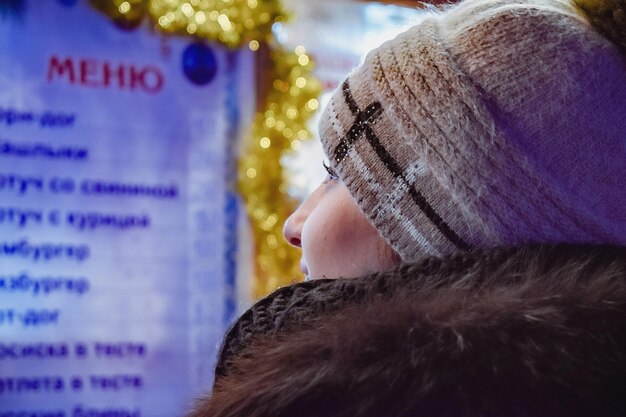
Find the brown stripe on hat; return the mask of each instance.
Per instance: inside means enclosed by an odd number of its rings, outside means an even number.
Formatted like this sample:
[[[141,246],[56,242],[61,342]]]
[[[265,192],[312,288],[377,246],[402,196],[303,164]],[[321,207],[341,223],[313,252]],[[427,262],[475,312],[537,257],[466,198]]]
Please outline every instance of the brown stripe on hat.
[[[442,234],[459,249],[470,252],[471,246],[454,231],[442,218],[429,203],[422,193],[409,183],[401,168],[384,146],[370,126],[383,111],[380,102],[374,102],[367,106],[365,110],[361,111],[355,101],[350,90],[349,81],[345,80],[342,86],[344,99],[355,119],[347,134],[335,148],[334,153],[335,163],[340,164],[347,154],[349,147],[364,135],[378,157],[392,174],[406,184],[408,193],[413,201]]]

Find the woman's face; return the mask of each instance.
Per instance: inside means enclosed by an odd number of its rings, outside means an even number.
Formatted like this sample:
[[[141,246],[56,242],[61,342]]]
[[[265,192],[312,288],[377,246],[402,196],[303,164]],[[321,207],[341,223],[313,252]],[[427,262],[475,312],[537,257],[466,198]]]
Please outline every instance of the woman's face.
[[[301,268],[304,273],[312,278],[351,278],[374,272],[387,270],[392,268],[399,263],[399,257],[384,240],[365,216],[349,193],[346,186],[330,171],[328,176],[323,182],[286,221],[283,231],[284,237],[289,243],[302,249]]]

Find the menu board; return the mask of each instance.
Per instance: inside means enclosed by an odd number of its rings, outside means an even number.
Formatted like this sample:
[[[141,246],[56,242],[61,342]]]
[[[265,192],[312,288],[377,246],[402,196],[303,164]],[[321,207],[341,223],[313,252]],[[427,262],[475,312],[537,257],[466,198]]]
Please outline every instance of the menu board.
[[[195,396],[210,386],[217,345],[235,309],[234,291],[237,203],[227,186],[232,168],[232,144],[236,130],[240,71],[250,71],[241,62],[241,53],[225,51],[214,45],[194,43],[191,38],[164,36],[143,25],[132,30],[120,28],[82,1],[30,1],[19,15],[0,14],[0,417],[170,417],[183,414]]]

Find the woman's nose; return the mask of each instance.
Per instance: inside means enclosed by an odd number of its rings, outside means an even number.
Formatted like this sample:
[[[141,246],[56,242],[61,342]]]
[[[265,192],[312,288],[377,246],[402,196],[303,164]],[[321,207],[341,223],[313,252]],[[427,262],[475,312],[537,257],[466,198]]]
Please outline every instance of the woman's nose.
[[[301,237],[302,227],[304,220],[300,212],[302,207],[298,207],[287,219],[283,227],[283,235],[286,241],[290,244],[296,247],[301,248]]]
[[[323,184],[322,184],[306,198],[302,204],[288,217],[283,227],[283,235],[286,241],[292,245],[301,248],[302,242],[301,243],[303,226],[309,216],[316,207],[320,201],[322,193]]]

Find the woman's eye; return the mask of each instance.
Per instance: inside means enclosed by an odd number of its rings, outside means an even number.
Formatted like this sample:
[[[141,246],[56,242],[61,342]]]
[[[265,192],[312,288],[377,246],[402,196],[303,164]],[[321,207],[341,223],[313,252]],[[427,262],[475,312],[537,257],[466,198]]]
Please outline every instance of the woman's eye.
[[[324,162],[323,163],[324,168],[328,174],[330,180],[338,180],[339,178],[337,174],[334,170],[334,169],[330,167],[331,166]]]

